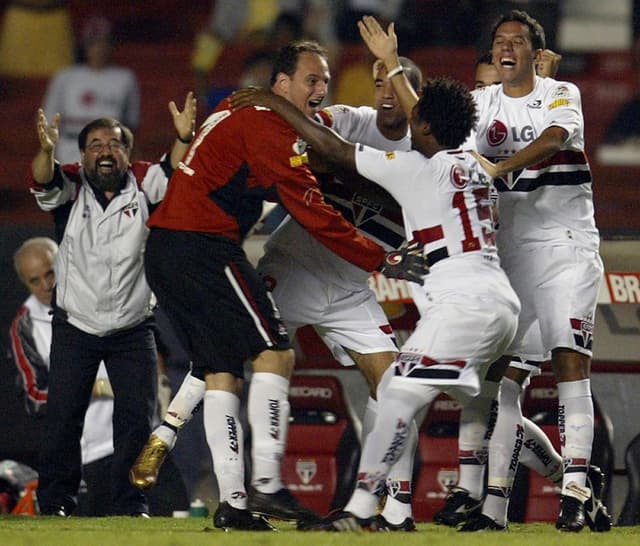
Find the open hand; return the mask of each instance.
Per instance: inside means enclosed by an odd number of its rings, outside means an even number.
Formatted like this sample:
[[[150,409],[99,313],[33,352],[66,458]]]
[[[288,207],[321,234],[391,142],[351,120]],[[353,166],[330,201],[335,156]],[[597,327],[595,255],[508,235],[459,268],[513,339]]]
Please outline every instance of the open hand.
[[[50,125],[44,113],[43,109],[38,109],[36,127],[41,149],[45,152],[51,152],[57,144],[59,140],[59,128],[60,114],[56,113],[53,118]]]
[[[387,252],[383,263],[379,271],[388,278],[402,279],[423,285],[425,281],[423,277],[429,273],[429,268],[426,256],[424,254],[424,244],[413,240],[408,246],[403,247],[399,250]]]
[[[190,141],[193,137],[195,133],[197,108],[197,100],[193,92],[189,91],[186,96],[184,106],[182,111],[179,111],[175,102],[170,100],[169,109],[172,115],[175,129],[182,140],[186,141]]]
[[[363,40],[373,55],[379,59],[385,60],[397,54],[398,45],[393,23],[389,24],[387,32],[385,32],[376,19],[371,16],[364,16],[361,21],[358,21],[358,27]]]

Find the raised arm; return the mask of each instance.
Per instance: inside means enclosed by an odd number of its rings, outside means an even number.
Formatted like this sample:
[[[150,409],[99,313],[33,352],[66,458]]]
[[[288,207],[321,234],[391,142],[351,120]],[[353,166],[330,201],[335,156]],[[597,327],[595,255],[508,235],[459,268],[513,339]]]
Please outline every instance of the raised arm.
[[[559,68],[559,65],[562,59],[561,55],[549,49],[545,49],[539,53],[535,63],[537,75],[541,77],[548,77],[555,78]]]
[[[179,111],[175,102],[171,100],[169,107],[177,134],[177,137],[171,151],[170,159],[172,167],[176,168],[178,164],[182,159],[188,148],[195,133],[195,129],[197,108],[197,100],[193,92],[189,91],[186,96],[183,110]]]
[[[404,74],[398,57],[397,46],[397,38],[394,28],[394,23],[390,23],[386,33],[375,18],[371,16],[364,16],[358,24],[361,37],[373,55],[384,62],[387,71],[387,75],[391,81],[404,113],[407,119],[411,119],[412,109],[418,101],[417,94]]]
[[[45,115],[43,109],[39,108],[37,114],[36,129],[40,147],[33,160],[31,165],[33,178],[37,184],[45,185],[53,180],[55,160],[54,158],[55,148],[59,139],[59,128],[60,114],[56,113],[53,118],[50,125]]]
[[[355,171],[355,145],[343,139],[332,130],[311,120],[289,101],[266,90],[254,88],[246,88],[232,94],[230,101],[232,107],[235,111],[248,106],[260,106],[269,108],[280,115],[283,119],[293,126],[296,131],[312,148],[314,152],[329,161],[351,171]]]

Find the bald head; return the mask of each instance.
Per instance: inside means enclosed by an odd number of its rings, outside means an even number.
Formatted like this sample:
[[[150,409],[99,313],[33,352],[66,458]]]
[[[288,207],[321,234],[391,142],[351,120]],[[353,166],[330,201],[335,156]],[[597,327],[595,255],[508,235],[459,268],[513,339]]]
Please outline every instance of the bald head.
[[[51,301],[55,282],[54,263],[58,248],[57,244],[52,239],[45,237],[38,237],[26,240],[14,254],[14,268],[19,278],[30,292],[44,305],[51,305]]]

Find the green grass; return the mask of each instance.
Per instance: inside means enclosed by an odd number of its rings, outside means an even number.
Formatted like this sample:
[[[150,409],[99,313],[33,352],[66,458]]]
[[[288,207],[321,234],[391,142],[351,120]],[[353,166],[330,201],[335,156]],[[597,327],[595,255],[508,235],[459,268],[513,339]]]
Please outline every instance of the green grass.
[[[278,523],[279,533],[224,532],[213,527],[210,518],[190,518],[186,519],[154,518],[147,520],[121,517],[107,518],[73,518],[63,519],[48,517],[0,516],[0,546],[226,546],[248,544],[262,546],[357,546],[397,544],[404,546],[534,546],[626,546],[638,544],[640,539],[640,526],[615,528],[610,533],[592,533],[587,529],[578,534],[560,533],[550,524],[511,525],[507,533],[459,533],[454,530],[432,524],[419,524],[417,533],[339,533],[299,532],[290,524]]]

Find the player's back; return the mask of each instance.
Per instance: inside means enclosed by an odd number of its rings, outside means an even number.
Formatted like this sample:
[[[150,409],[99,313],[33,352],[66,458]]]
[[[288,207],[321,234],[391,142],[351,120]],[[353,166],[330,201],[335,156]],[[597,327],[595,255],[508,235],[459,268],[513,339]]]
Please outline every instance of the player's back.
[[[282,181],[295,179],[313,185],[316,181],[304,162],[305,156],[297,154],[293,146],[297,139],[295,131],[272,111],[259,108],[247,108],[232,113],[225,100],[203,123],[187,153],[171,177],[166,197],[149,221],[149,226],[154,227],[219,234],[240,241],[262,213],[262,199],[276,200],[275,186]]]

